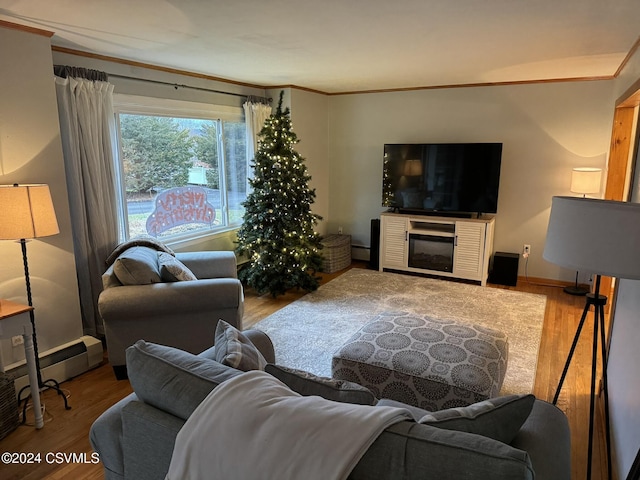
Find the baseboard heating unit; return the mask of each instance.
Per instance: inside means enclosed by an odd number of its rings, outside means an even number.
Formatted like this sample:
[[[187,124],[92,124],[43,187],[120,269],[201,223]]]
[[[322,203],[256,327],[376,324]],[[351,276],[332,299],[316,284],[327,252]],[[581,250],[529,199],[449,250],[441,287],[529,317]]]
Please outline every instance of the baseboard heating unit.
[[[351,244],[351,253],[352,259],[357,260],[370,261],[370,247],[362,245]]]
[[[101,341],[91,336],[83,336],[78,339],[44,352],[39,352],[41,373],[42,379],[54,379],[60,382],[70,379],[100,365],[103,359],[103,349]],[[25,360],[11,365],[7,365],[5,373],[12,376],[14,380],[16,392],[29,384],[27,368]]]

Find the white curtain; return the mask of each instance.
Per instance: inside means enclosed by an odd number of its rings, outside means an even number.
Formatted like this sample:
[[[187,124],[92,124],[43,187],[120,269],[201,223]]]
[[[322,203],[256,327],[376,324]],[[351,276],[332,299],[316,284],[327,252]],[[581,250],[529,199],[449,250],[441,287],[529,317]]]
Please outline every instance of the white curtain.
[[[243,105],[244,109],[247,135],[246,149],[248,162],[252,162],[258,149],[258,140],[260,132],[262,129],[265,121],[271,114],[272,108],[271,106],[261,102],[255,102],[250,98]],[[248,172],[248,177],[253,177],[252,172]]]
[[[118,231],[115,166],[114,159],[115,145],[115,122],[112,99],[113,85],[105,81],[94,81],[73,77],[63,78],[56,76],[55,80],[69,200],[84,333],[88,335],[101,335],[105,332],[97,310],[97,298],[102,289],[101,277],[106,267],[104,261],[118,243]]]

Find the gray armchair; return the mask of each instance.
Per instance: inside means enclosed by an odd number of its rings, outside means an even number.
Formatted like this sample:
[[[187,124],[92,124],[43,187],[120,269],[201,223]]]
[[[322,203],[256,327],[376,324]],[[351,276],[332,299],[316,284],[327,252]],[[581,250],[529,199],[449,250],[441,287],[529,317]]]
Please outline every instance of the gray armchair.
[[[103,290],[99,297],[98,308],[104,324],[109,361],[118,380],[127,378],[125,349],[140,339],[181,349],[193,353],[198,353],[212,346],[217,322],[222,319],[241,330],[244,300],[242,285],[237,278],[236,258],[233,252],[205,252],[178,253],[174,256],[196,276],[196,280],[164,282],[164,274],[152,283],[123,285],[117,275],[117,261],[109,267],[103,275]]]

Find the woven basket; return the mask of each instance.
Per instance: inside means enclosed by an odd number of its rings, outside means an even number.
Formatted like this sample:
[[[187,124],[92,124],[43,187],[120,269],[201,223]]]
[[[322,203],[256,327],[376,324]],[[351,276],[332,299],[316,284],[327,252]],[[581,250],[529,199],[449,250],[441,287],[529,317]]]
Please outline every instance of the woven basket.
[[[351,263],[351,235],[329,235],[322,240],[323,250],[322,248],[323,261],[322,272],[331,273],[347,268]]]
[[[14,382],[13,378],[1,372],[0,377],[0,440],[5,437],[19,426],[19,411]]]

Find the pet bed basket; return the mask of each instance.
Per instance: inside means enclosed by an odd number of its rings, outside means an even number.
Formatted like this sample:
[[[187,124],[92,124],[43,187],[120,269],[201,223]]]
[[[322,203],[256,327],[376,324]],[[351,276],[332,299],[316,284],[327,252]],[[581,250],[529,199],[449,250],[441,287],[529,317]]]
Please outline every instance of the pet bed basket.
[[[351,235],[344,235],[334,234],[326,237],[322,240],[323,250],[322,248],[323,261],[322,272],[331,273],[347,268],[351,263]]]
[[[2,439],[18,427],[19,423],[19,412],[13,377],[0,372],[0,439]]]

